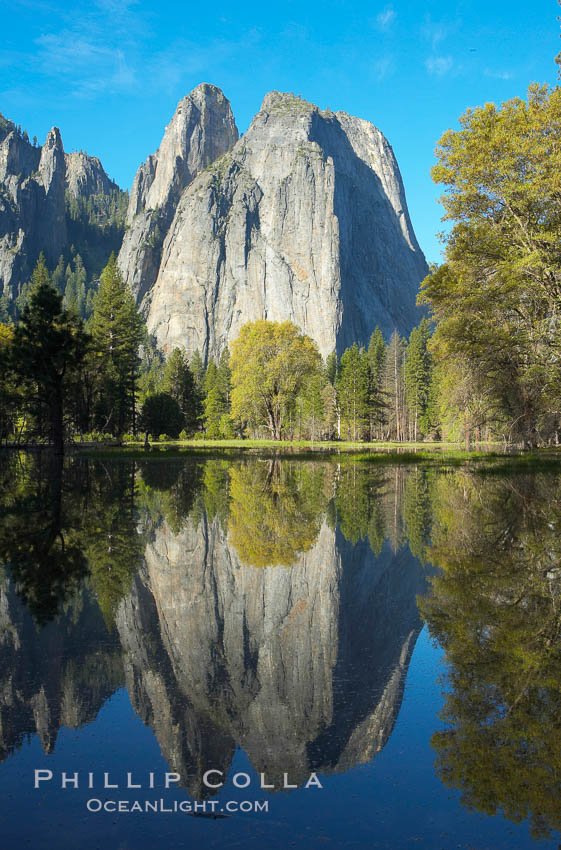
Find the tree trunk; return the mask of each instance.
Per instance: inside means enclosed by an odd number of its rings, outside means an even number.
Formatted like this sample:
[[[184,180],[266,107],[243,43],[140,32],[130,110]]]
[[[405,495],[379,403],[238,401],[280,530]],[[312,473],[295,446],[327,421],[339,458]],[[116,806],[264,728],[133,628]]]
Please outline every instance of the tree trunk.
[[[60,381],[54,388],[51,406],[51,428],[54,451],[55,455],[64,455],[64,437],[63,414],[62,387]]]

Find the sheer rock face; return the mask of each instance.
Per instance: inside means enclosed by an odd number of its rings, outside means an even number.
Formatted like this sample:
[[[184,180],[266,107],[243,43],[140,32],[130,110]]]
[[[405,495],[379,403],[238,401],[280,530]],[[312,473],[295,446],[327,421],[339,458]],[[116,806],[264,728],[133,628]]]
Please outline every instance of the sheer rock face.
[[[66,244],[67,238],[65,216],[65,173],[64,154],[59,131],[56,127],[50,131],[42,148],[34,147],[15,130],[7,121],[0,145],[0,294],[13,295],[16,285],[27,279],[40,251],[44,251],[48,261],[55,262]]]
[[[202,170],[234,145],[239,136],[229,102],[217,87],[202,83],[178,103],[175,114],[166,129],[160,148],[141,165],[135,177],[130,196],[127,217],[127,228],[119,256],[119,266],[125,280],[139,303],[156,280],[163,241],[172,220],[182,191]]]
[[[107,195],[119,190],[117,184],[110,180],[98,158],[81,152],[65,153],[65,164],[66,172],[65,176],[66,190],[75,198],[102,194]]]
[[[368,761],[385,745],[399,710],[410,656],[421,625],[415,597],[427,588],[422,568],[405,549],[395,555],[387,543],[377,558],[364,540],[354,546],[324,523],[315,544],[289,567],[276,566],[261,569],[243,564],[217,520],[209,524],[204,518],[197,526],[190,521],[178,535],[161,522],[146,550],[146,563],[131,595],[119,608],[117,623],[124,652],[127,685],[135,710],[153,727],[165,757],[195,797],[208,796],[201,774],[211,767],[228,773],[236,746],[242,747],[255,768],[280,788],[284,771],[294,782],[305,783],[311,770],[337,771]]]
[[[42,147],[34,146],[18,132],[14,124],[0,116],[0,294],[11,298],[17,296],[19,287],[29,279],[39,254],[43,252],[49,265],[53,266],[68,245],[68,237],[65,209],[65,190],[77,197],[86,197],[93,193],[106,193],[117,188],[106,175],[98,159],[84,154],[65,155],[59,130],[55,126],[50,130]]]
[[[180,345],[190,353],[198,348],[206,357],[217,357],[247,321],[262,318],[278,321],[290,319],[315,339],[323,355],[358,341],[366,344],[377,323],[388,338],[395,328],[404,335],[419,321],[420,313],[415,304],[419,281],[427,274],[427,266],[412,229],[399,170],[392,149],[380,131],[366,121],[341,113],[325,112],[291,95],[271,92],[248,130],[232,149],[201,174],[184,190],[165,242],[157,281],[147,299],[148,326],[165,353]]]

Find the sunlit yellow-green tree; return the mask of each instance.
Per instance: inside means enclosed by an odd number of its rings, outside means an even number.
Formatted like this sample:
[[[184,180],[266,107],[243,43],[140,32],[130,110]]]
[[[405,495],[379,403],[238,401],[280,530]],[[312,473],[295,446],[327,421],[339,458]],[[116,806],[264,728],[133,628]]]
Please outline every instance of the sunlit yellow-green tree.
[[[488,422],[504,420],[503,435],[533,446],[558,431],[561,413],[561,203],[561,88],[531,85],[526,99],[515,98],[499,106],[491,103],[467,111],[460,119],[461,129],[447,131],[439,141],[433,179],[446,189],[441,199],[445,212],[444,219],[454,223],[445,240],[445,264],[430,274],[423,283],[423,300],[430,305],[438,323],[434,346],[441,359],[453,364],[459,360],[468,366],[476,393],[489,395]]]
[[[321,367],[321,358],[315,342],[289,321],[281,323],[260,320],[244,325],[232,346],[230,363],[232,387],[231,396],[231,417],[241,428],[265,426],[274,440],[282,439],[287,415],[293,408],[299,394],[307,382]]]

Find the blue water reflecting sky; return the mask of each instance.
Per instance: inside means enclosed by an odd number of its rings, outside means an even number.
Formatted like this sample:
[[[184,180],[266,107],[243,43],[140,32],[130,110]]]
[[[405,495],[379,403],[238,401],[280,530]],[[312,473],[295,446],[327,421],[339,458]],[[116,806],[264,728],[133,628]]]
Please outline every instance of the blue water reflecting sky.
[[[442,651],[428,637],[426,626],[419,636],[409,668],[401,710],[388,743],[371,763],[352,768],[341,774],[319,775],[324,788],[268,794],[259,790],[259,779],[242,750],[237,749],[230,773],[245,772],[253,779],[247,790],[235,789],[229,780],[217,798],[221,805],[228,800],[269,800],[269,812],[234,815],[218,819],[196,817],[183,813],[88,813],[85,802],[90,798],[111,799],[164,799],[167,806],[188,797],[185,791],[166,791],[161,787],[164,773],[169,770],[152,729],[144,725],[132,709],[126,689],[121,689],[108,700],[94,721],[79,729],[61,729],[53,754],[45,755],[35,734],[0,769],[0,792],[3,803],[0,825],[4,847],[52,848],[105,847],[140,850],[156,847],[277,848],[341,847],[356,848],[474,848],[491,850],[558,847],[557,840],[535,842],[530,839],[527,824],[516,826],[500,818],[470,812],[460,805],[459,793],[446,788],[434,773],[430,737],[439,722],[437,716],[442,703],[441,682],[445,669]],[[153,770],[161,788],[137,792],[60,788],[60,773],[79,771],[82,784],[87,784],[86,771],[93,770],[96,779],[108,770],[110,781],[124,782],[127,769],[133,773],[133,781],[148,781],[147,774]],[[33,789],[34,769],[51,769],[58,782],[43,783],[37,791]]]

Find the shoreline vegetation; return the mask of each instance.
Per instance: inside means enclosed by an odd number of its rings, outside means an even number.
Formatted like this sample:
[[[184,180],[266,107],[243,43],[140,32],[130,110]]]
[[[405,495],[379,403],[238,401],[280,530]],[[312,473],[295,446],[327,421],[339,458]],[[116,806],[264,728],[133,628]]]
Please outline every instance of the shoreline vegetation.
[[[67,456],[82,456],[94,459],[155,461],[200,460],[229,460],[249,458],[265,460],[318,461],[332,463],[345,467],[350,464],[383,466],[446,467],[459,467],[480,473],[553,472],[561,471],[561,447],[544,447],[531,450],[495,443],[472,444],[469,450],[462,449],[459,444],[438,442],[428,443],[355,443],[348,441],[304,441],[234,439],[230,440],[169,440],[146,444],[141,440],[124,442],[108,441],[84,441],[67,443]],[[0,458],[4,452],[41,452],[52,453],[53,445],[33,444],[21,446],[0,446]]]

